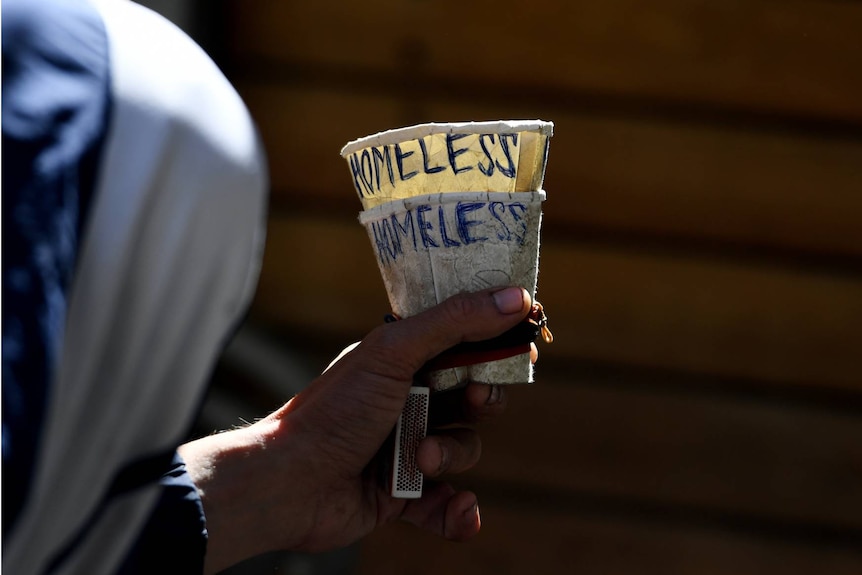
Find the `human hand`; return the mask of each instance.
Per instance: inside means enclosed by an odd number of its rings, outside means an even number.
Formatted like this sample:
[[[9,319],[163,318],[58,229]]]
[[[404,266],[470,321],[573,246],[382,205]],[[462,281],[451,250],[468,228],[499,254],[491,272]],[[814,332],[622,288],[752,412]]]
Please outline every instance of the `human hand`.
[[[466,539],[480,530],[476,495],[432,480],[445,474],[463,471],[476,463],[481,450],[479,436],[471,425],[503,411],[506,396],[502,387],[472,384],[462,389],[432,395],[431,414],[432,433],[418,446],[417,460],[420,470],[429,478],[422,498],[414,500],[392,499],[383,488],[376,457],[397,421],[416,372],[430,359],[458,343],[492,338],[511,328],[526,316],[531,302],[527,292],[519,288],[495,289],[455,297],[419,315],[377,327],[360,343],[345,353],[306,389],[268,417],[248,427],[212,436],[183,446],[181,452],[202,495],[209,534],[207,571],[219,570],[243,558],[274,549],[320,551],[347,545],[372,531],[375,527],[400,518],[450,539]]]

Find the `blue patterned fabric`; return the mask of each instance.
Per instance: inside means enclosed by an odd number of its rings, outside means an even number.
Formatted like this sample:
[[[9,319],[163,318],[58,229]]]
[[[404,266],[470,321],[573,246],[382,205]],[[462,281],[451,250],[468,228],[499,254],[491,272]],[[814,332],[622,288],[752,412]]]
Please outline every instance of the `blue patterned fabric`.
[[[12,529],[26,497],[39,441],[45,407],[62,342],[68,290],[73,274],[80,239],[92,193],[109,110],[107,41],[99,16],[85,5],[67,0],[20,1],[4,0],[2,7],[2,256],[3,462],[3,532]]]
[[[109,68],[110,48],[100,15],[88,3],[71,0],[2,0],[2,379],[3,535],[4,547],[25,507],[34,478],[46,412],[65,336],[75,337],[64,333],[69,295],[99,173],[101,155],[108,131],[112,100]],[[178,454],[167,452],[142,461],[131,461],[115,471],[115,480],[88,522],[50,561],[45,572],[62,571],[64,561],[86,537],[112,499],[159,481],[162,486],[160,499],[121,567],[120,573],[202,572],[207,535],[200,498]]]

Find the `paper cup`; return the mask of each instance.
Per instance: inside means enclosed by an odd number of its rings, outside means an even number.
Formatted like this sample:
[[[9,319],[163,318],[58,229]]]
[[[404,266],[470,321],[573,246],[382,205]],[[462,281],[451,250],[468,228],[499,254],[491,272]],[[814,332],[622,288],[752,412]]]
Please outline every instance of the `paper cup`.
[[[546,195],[541,188],[553,124],[539,120],[477,123],[428,124],[386,132],[351,142],[342,150],[364,209],[359,216],[369,235],[393,312],[401,318],[413,316],[458,293],[514,285],[525,287],[534,298],[537,283],[542,205]],[[528,352],[501,359],[425,372],[423,382],[437,392],[471,382],[498,384],[531,383],[534,377]]]

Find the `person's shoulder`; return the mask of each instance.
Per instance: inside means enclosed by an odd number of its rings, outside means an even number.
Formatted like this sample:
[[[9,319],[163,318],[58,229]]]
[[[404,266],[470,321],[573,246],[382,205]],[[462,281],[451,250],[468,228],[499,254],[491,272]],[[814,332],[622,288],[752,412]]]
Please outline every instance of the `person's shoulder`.
[[[243,101],[227,78],[206,52],[182,30],[160,14],[129,0],[92,0],[105,22],[110,46],[114,104],[140,121],[155,123],[177,143],[177,136],[190,138],[199,143],[204,142],[227,161],[236,161],[242,164],[262,155],[253,121]]]

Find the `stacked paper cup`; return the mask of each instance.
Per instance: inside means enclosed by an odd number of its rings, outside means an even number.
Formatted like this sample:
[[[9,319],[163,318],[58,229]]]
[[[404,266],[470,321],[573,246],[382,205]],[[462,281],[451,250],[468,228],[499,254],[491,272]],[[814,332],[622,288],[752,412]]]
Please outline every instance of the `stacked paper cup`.
[[[393,313],[400,318],[412,316],[459,292],[474,291],[490,287],[516,285],[526,288],[535,299],[538,269],[542,204],[546,196],[542,186],[553,123],[537,120],[424,124],[387,131],[352,141],[342,149],[363,208],[360,217],[374,249]],[[534,377],[528,351],[514,356],[434,369],[425,373],[423,383],[435,391],[448,389],[470,381],[500,384],[530,383]]]

